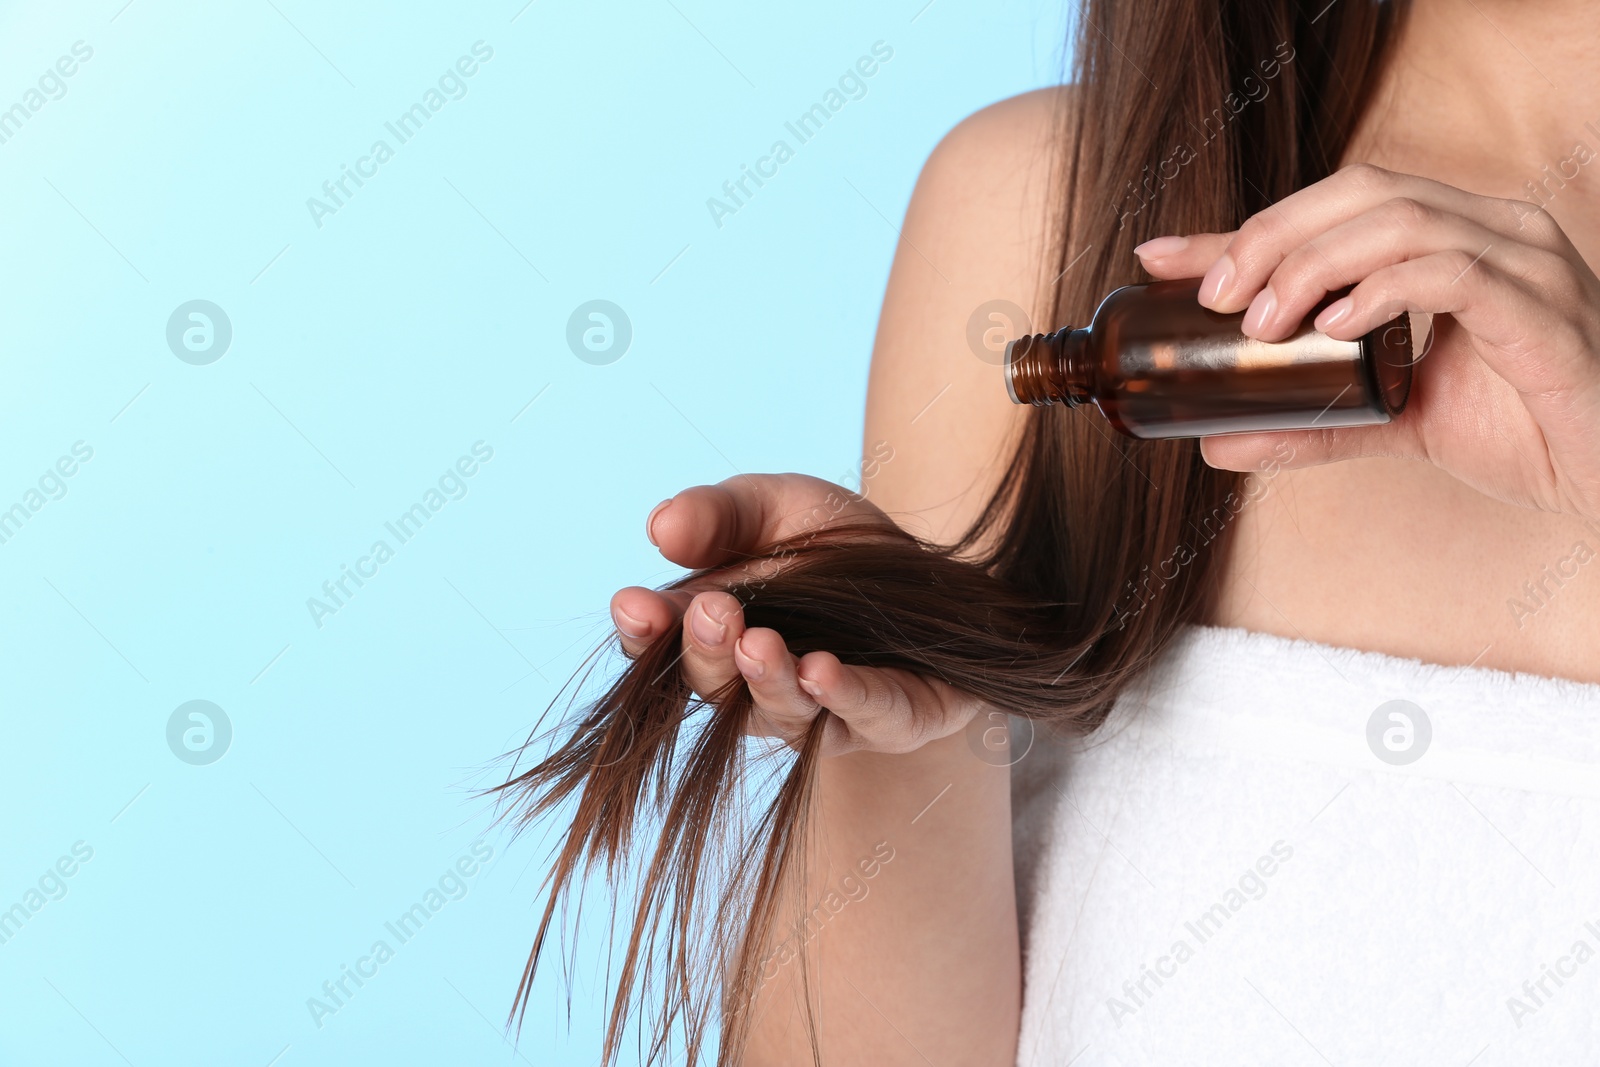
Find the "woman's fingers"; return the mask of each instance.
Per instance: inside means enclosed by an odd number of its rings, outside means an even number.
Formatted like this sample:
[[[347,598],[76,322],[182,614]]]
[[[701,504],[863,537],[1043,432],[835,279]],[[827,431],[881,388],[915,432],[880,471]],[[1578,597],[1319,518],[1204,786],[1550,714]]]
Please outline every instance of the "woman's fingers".
[[[1222,255],[1233,235],[1229,233],[1212,234],[1203,233],[1186,236],[1163,236],[1145,242],[1134,249],[1146,271],[1158,279],[1165,280],[1190,278],[1200,276]]]
[[[797,671],[797,660],[789,651],[781,636],[772,629],[759,627],[746,630],[733,646],[734,663],[746,681],[755,705],[751,732],[759,735],[780,737],[792,742],[803,735],[820,709],[819,703],[799,686]]]
[[[1368,275],[1348,295],[1327,308],[1319,318],[1329,336],[1345,340],[1355,339],[1405,311],[1448,313],[1473,340],[1480,357],[1533,408],[1572,394],[1574,384],[1595,378],[1593,337],[1578,336],[1579,322],[1550,314],[1550,291],[1567,282],[1552,277],[1536,290],[1470,253],[1453,249],[1386,266]]]
[[[748,688],[754,705],[750,731],[793,741],[804,734],[824,706],[836,712],[824,738],[823,752],[830,755],[867,746],[882,751],[909,751],[952,730],[952,707],[970,702],[945,685],[937,688],[910,672],[845,667],[832,655],[819,652],[797,661],[777,632],[766,628],[746,629],[741,601],[723,589],[654,591],[632,586],[613,595],[610,612],[626,653],[636,657],[683,616],[681,669],[692,690],[704,699],[739,680]],[[668,559],[687,567],[708,568],[726,565],[805,531],[843,523],[880,524],[888,534],[898,529],[878,508],[837,485],[802,474],[741,476],[716,485],[689,488],[651,510],[646,533]]]
[[[893,525],[877,508],[835,484],[802,474],[739,476],[716,485],[691,487],[657,505],[646,518],[646,535],[670,561],[689,568],[715,567],[761,551],[775,542],[830,522],[881,522],[891,529]],[[681,589],[658,592],[631,586],[614,595],[611,605],[612,619],[627,655],[637,656],[687,608],[693,592]],[[756,577],[769,576],[783,561],[767,557],[752,564]]]
[[[633,587],[619,591],[612,599],[612,613],[628,655],[636,656],[671,625],[681,609],[683,615],[682,670],[692,690],[704,698],[739,677],[748,688],[754,704],[750,732],[793,742],[802,737],[824,706],[835,715],[823,739],[823,755],[831,756],[865,748],[885,752],[908,752],[964,726],[975,711],[976,703],[948,686],[908,672],[845,665],[829,652],[815,652],[797,660],[777,631],[765,627],[745,628],[741,603],[730,594],[718,591],[700,592],[682,608],[651,590]]]
[[[671,627],[681,611],[659,592],[641,587],[627,587],[612,595],[609,612],[625,653],[630,657],[638,657],[650,643]]]
[[[1203,277],[1199,300],[1204,306],[1226,314],[1250,309],[1289,256],[1301,250],[1328,252],[1322,241],[1331,229],[1373,211],[1393,222],[1400,233],[1427,223],[1430,215],[1454,215],[1479,229],[1468,241],[1475,250],[1493,246],[1521,245],[1559,254],[1569,251],[1569,244],[1551,220],[1524,204],[1474,195],[1442,183],[1358,163],[1293,194],[1251,217],[1235,233],[1156,238],[1136,249],[1147,269],[1158,278]],[[1350,284],[1362,275],[1349,273],[1329,290]],[[1290,317],[1281,292],[1277,294],[1284,321]]]
[[[1515,277],[1529,277],[1555,260],[1553,254],[1500,239],[1498,235],[1470,219],[1407,199],[1397,199],[1331,228],[1313,241],[1289,252],[1251,302],[1242,322],[1242,333],[1268,342],[1289,337],[1327,294],[1354,284],[1387,266],[1440,253],[1464,253],[1470,262],[1494,266]],[[1336,312],[1318,316],[1318,327],[1333,325]]]
[[[688,568],[716,567],[763,550],[768,545],[805,531],[844,521],[888,521],[879,509],[834,483],[801,474],[739,475],[718,484],[690,487],[656,506],[647,518],[647,535],[668,560]]]
[[[1504,242],[1517,241],[1555,248],[1561,242],[1558,234],[1542,233],[1534,238],[1513,209],[1513,203],[1475,195],[1433,180],[1392,172],[1365,163],[1345,168],[1255,214],[1241,226],[1223,254],[1207,270],[1198,296],[1202,305],[1223,313],[1245,311],[1289,253],[1315,241],[1336,225],[1395,201],[1410,201],[1427,208],[1462,216],[1501,236]]]
[[[907,671],[845,665],[829,652],[815,652],[800,658],[798,669],[800,687],[835,716],[824,737],[823,754],[836,755],[864,748],[879,752],[905,753],[962,728],[976,714],[977,702],[939,681]]]
[[[682,670],[692,689],[704,699],[740,674],[733,657],[734,645],[744,631],[742,606],[732,594],[718,590],[697,594],[684,612]]]
[[[1414,421],[1400,420],[1376,426],[1335,428],[1315,430],[1218,435],[1201,439],[1201,452],[1207,464],[1217,469],[1244,472],[1260,472],[1267,463],[1283,469],[1307,467],[1353,458],[1376,457],[1423,458],[1424,448],[1416,433]]]
[[[652,510],[646,520],[646,535],[668,560],[688,568],[717,566],[760,544],[762,529],[770,523],[765,510],[766,494],[750,486],[732,488],[725,484],[690,487],[663,501]],[[749,479],[758,486],[765,475]]]
[[[1389,265],[1414,258],[1471,247],[1483,250],[1485,259],[1525,274],[1550,254],[1507,243],[1496,245],[1497,235],[1472,220],[1401,197],[1334,226],[1314,239],[1282,253],[1268,279],[1249,302],[1241,327],[1243,334],[1266,341],[1280,341],[1291,335],[1325,296]],[[1235,241],[1235,234],[1203,234],[1188,238],[1158,238],[1136,248],[1150,273],[1163,278],[1191,277],[1206,270],[1208,280],[1202,280],[1202,304],[1208,287],[1214,285],[1222,249]],[[1328,328],[1351,306],[1343,303],[1317,317],[1318,328]],[[1391,307],[1386,317],[1371,325],[1379,325],[1399,312]],[[1349,334],[1349,323],[1342,323],[1341,338]]]

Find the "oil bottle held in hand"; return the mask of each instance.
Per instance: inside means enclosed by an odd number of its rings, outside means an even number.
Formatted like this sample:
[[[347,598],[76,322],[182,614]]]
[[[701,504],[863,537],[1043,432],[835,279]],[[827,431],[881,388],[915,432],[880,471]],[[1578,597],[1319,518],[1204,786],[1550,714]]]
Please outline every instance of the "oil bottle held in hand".
[[[1318,311],[1343,293],[1330,294],[1287,340],[1269,343],[1247,337],[1240,331],[1244,313],[1220,314],[1198,304],[1199,278],[1128,286],[1115,290],[1100,303],[1088,327],[1022,337],[1008,344],[1005,365],[1006,386],[1014,403],[1038,405],[1094,403],[1120,432],[1138,438],[1194,437],[1227,433],[1344,427],[1385,423],[1404,409],[1410,390],[1415,357],[1411,323],[1406,314],[1353,341],[1333,340],[1311,327]]]

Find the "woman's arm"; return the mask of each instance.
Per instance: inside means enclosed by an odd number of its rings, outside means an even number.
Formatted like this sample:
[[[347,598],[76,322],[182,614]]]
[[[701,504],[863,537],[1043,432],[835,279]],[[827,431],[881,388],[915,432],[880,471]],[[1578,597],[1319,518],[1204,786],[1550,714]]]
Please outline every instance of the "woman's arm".
[[[780,931],[757,1003],[747,1064],[811,1064],[794,949],[803,938],[824,1063],[927,1064],[1009,1064],[1014,1062],[1021,996],[1021,976],[1012,870],[1008,771],[1003,758],[979,758],[986,719],[906,753],[859,751],[823,761],[812,831],[803,926]],[[1006,399],[997,350],[969,347],[969,320],[983,306],[1010,301],[1038,321],[1046,252],[1048,179],[1062,91],[1052,89],[1004,101],[967,119],[945,138],[925,166],[910,204],[888,284],[872,364],[867,405],[862,492],[905,528],[938,541],[952,541],[973,520],[998,476],[1021,411]],[[890,718],[918,713],[887,687],[848,695]],[[840,678],[839,687],[874,686],[868,681]],[[984,328],[1008,324],[980,315]],[[1012,337],[1029,324],[1010,323]]]

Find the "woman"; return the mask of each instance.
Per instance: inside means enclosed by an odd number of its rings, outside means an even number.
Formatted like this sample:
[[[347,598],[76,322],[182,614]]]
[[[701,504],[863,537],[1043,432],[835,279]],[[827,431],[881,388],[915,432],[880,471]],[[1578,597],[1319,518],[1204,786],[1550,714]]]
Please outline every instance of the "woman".
[[[648,536],[673,563],[713,568],[826,521],[897,524],[1063,606],[1083,640],[1058,641],[1063,682],[1115,709],[1073,721],[1099,730],[1072,745],[1025,737],[997,757],[991,706],[946,672],[850,665],[822,647],[797,657],[778,630],[748,624],[749,595],[623,588],[610,605],[624,648],[642,657],[665,637],[697,694],[750,693],[753,729],[799,742],[823,716],[802,889],[785,904],[813,920],[758,929],[750,1012],[729,1001],[748,1064],[834,1063],[1574,1062],[1600,1045],[1600,849],[1600,576],[1600,348],[1600,199],[1586,167],[1600,149],[1600,8],[1577,0],[1251,1],[1089,0],[1080,25],[1074,84],[993,105],[957,126],[930,158],[912,200],[886,294],[870,379],[862,496],[798,475],[751,476],[682,491],[649,514]],[[996,299],[1022,306],[1039,329],[1082,323],[1104,292],[1150,278],[1204,277],[1202,304],[1247,313],[1247,334],[1284,338],[1328,291],[1359,284],[1315,321],[1330,336],[1352,339],[1406,309],[1437,316],[1408,410],[1384,427],[1148,443],[1121,439],[1088,410],[1022,409],[1008,403],[998,368],[966,345],[969,316]]]

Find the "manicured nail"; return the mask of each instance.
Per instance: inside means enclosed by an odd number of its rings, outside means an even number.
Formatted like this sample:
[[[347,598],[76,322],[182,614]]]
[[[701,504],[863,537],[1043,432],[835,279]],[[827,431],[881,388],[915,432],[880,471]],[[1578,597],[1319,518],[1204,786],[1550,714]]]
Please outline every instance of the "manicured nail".
[[[719,646],[725,638],[727,630],[726,624],[711,616],[703,602],[695,607],[690,616],[690,627],[695,637],[703,644],[709,647]]]
[[[1253,336],[1259,334],[1275,314],[1278,306],[1275,294],[1270,286],[1261,291],[1251,302],[1241,325],[1242,331],[1247,335]]]
[[[1328,329],[1347,317],[1353,309],[1353,302],[1351,297],[1347,296],[1339,299],[1326,307],[1315,319],[1313,325],[1317,331],[1326,333]]]
[[[822,687],[817,683],[805,678],[801,677],[797,679],[800,687],[810,696],[820,701],[823,697],[824,692]]]
[[[615,627],[623,636],[633,639],[641,639],[649,635],[650,629],[648,624],[636,619],[629,615],[620,608],[613,608],[612,615]]]
[[[1156,259],[1174,255],[1184,250],[1190,243],[1188,237],[1176,236],[1161,236],[1142,243],[1134,248],[1134,253],[1144,259]]]
[[[1235,276],[1235,265],[1229,255],[1223,255],[1211,267],[1203,278],[1198,297],[1200,303],[1209,307],[1215,305],[1227,289],[1231,286]]]
[[[735,650],[738,655],[736,661],[742,673],[749,679],[753,681],[760,681],[766,675],[766,664],[761,660],[752,656],[743,648],[742,637],[735,645]]]
[[[658,514],[672,502],[672,497],[664,500],[654,507],[647,517],[646,524],[647,539],[654,545],[659,547],[659,543],[653,532],[653,525]]]

